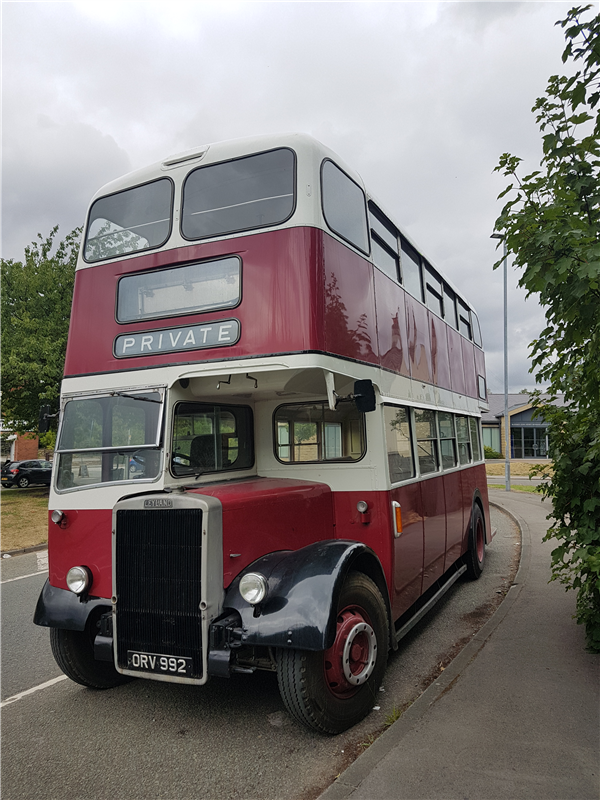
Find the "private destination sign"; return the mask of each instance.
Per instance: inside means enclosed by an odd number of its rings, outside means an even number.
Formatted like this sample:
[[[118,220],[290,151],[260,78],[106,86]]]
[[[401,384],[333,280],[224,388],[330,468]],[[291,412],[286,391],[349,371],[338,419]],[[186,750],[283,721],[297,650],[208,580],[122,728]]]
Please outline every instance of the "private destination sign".
[[[240,322],[236,319],[229,319],[207,324],[125,334],[116,337],[114,344],[114,353],[117,358],[122,358],[209,348],[235,344],[239,340],[240,332]]]

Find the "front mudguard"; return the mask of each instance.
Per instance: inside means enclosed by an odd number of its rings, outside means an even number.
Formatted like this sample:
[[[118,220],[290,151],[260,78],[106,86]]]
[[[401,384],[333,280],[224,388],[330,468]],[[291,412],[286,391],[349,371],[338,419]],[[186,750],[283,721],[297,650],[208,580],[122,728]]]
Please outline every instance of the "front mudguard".
[[[382,567],[375,553],[363,543],[345,540],[329,540],[312,544],[296,551],[275,552],[261,558],[243,570],[230,585],[226,593],[224,604],[225,614],[235,610],[241,618],[241,645],[291,648],[318,651],[326,649],[333,644],[336,627],[336,615],[339,597],[345,577],[352,568],[365,573],[376,583],[384,599],[390,620],[389,596]],[[267,598],[258,606],[251,606],[240,596],[239,583],[244,574],[257,571],[266,578],[268,585]]]
[[[73,592],[55,587],[46,580],[37,602],[33,620],[35,625],[81,631],[85,630],[90,614],[100,607],[104,612],[111,611],[111,601],[104,598],[88,598],[83,602]]]

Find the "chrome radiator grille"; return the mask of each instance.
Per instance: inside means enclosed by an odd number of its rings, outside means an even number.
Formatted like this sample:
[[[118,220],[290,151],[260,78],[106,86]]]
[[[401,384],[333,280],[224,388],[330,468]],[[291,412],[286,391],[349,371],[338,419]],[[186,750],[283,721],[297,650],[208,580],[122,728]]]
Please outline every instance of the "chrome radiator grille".
[[[181,509],[118,510],[116,516],[115,568],[117,602],[116,613],[117,657],[119,666],[127,669],[127,650],[193,658],[192,678],[202,678],[201,603],[201,567],[202,513],[200,509]]]

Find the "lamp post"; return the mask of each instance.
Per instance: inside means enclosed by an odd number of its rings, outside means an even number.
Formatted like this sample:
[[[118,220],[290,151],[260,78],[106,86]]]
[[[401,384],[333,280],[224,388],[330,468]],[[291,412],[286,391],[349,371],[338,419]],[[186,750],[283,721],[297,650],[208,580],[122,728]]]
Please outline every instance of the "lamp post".
[[[505,491],[510,491],[510,425],[508,405],[508,331],[507,310],[508,306],[507,275],[507,247],[505,237],[498,233],[491,234],[491,238],[501,240],[503,244],[503,278],[504,310],[503,314],[504,318],[504,413],[505,435]]]

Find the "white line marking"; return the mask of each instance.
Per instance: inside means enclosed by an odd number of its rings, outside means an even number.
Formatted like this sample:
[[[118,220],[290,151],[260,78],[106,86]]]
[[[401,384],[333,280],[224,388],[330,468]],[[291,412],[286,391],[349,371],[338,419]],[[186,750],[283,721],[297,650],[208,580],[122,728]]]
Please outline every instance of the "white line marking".
[[[5,580],[0,582],[0,585],[11,582],[31,577],[34,577],[43,574],[44,572],[48,572],[48,568],[44,570],[41,570],[37,572],[28,574],[21,576]]]
[[[44,683],[10,697],[0,703],[0,708],[17,701],[28,695],[49,687],[67,679],[67,675],[61,675]]]
[[[36,553],[37,561],[37,565],[38,571],[43,571],[48,570],[49,563],[48,562],[48,551],[46,550],[44,551],[39,551]]]

